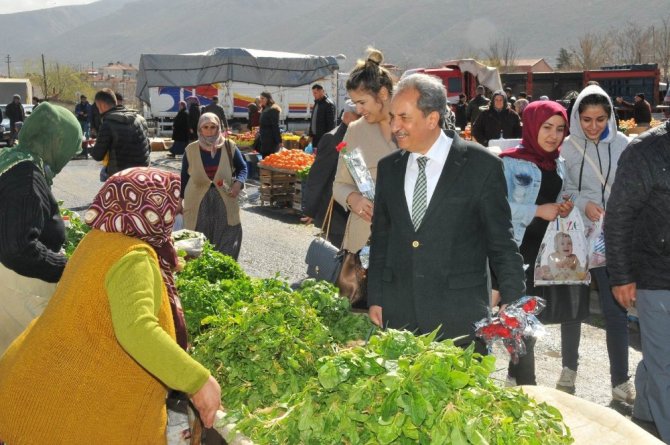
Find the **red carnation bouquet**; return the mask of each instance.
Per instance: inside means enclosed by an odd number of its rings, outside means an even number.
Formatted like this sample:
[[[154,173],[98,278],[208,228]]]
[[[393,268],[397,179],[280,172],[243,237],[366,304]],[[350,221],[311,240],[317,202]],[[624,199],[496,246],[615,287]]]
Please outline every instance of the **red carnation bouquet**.
[[[475,335],[483,339],[490,350],[496,341],[501,341],[511,357],[513,363],[517,363],[520,357],[527,354],[523,337],[536,337],[544,333],[544,326],[536,317],[546,306],[545,300],[539,297],[526,296],[508,305],[494,316],[491,315],[475,323]]]

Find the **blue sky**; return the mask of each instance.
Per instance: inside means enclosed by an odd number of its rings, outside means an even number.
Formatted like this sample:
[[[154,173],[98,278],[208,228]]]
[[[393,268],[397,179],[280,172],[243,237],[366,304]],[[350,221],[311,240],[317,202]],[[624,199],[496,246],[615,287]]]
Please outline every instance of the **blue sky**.
[[[13,0],[0,0],[0,14],[6,14],[18,12],[50,8],[58,6],[93,3],[92,2],[96,0],[19,0],[21,1]]]

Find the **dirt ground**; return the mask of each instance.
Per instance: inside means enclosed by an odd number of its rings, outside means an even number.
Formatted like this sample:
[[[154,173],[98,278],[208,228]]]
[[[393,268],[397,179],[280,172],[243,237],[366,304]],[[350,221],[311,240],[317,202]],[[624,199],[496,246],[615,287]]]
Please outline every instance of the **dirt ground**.
[[[576,396],[613,409],[628,418],[632,416],[632,405],[616,401],[612,401],[608,358],[605,338],[604,321],[600,313],[597,291],[593,290],[591,300],[591,314],[582,325],[581,338],[579,350],[579,365],[576,383]],[[537,382],[539,386],[554,388],[562,369],[561,360],[561,350],[560,325],[546,325],[546,335],[538,339],[535,348]],[[629,321],[630,342],[629,353],[629,371],[633,380],[637,366],[642,357],[640,342],[639,325],[634,321]],[[508,354],[500,348],[496,348],[494,352],[497,359],[496,366],[497,370],[492,376],[504,385],[507,373]],[[653,434],[658,435],[653,425],[636,423]]]

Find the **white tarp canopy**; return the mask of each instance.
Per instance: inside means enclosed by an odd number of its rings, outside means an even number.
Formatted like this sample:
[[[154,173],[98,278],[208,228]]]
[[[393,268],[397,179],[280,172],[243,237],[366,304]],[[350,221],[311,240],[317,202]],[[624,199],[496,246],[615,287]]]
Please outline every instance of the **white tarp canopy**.
[[[461,71],[472,73],[477,78],[479,83],[492,91],[502,90],[502,84],[497,68],[484,65],[472,59],[463,59],[459,60],[455,60],[441,63],[445,66],[454,65],[458,66]]]
[[[149,103],[149,88],[167,86],[190,87],[228,81],[238,81],[261,85],[292,87],[308,84],[331,74],[340,68],[334,56],[322,56],[239,48],[215,48],[202,53],[184,54],[141,54],[137,79],[136,96],[143,101]]]

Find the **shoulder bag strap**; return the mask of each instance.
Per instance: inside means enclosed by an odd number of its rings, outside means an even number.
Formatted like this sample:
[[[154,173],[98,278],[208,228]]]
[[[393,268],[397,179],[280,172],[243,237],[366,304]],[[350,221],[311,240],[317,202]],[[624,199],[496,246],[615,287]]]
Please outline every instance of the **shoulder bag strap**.
[[[572,137],[570,140],[577,149],[579,151],[583,151],[585,160],[590,164],[596,176],[604,187],[605,187],[609,195],[611,192],[611,188],[610,184],[606,183],[604,178],[602,174],[597,167],[595,163],[586,152],[586,149],[582,149],[575,141]]]
[[[321,233],[322,237],[325,233],[325,239],[329,239],[328,238],[332,216],[334,202],[334,198],[331,197],[328,208],[327,209],[321,229]]]

